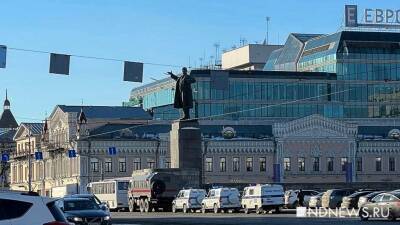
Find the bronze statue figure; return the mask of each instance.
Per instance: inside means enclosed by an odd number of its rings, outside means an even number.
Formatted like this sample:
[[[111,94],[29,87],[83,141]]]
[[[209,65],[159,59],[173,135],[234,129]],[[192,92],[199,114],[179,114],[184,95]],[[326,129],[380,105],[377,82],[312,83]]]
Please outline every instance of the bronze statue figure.
[[[166,73],[171,76],[170,77],[176,81],[175,93],[174,104],[174,108],[182,108],[183,114],[184,114],[182,118],[179,119],[182,120],[186,120],[190,119],[190,114],[189,112],[192,107],[193,109],[193,100],[191,84],[197,82],[194,78],[189,75],[186,67],[182,67],[182,76],[178,77],[171,72]]]

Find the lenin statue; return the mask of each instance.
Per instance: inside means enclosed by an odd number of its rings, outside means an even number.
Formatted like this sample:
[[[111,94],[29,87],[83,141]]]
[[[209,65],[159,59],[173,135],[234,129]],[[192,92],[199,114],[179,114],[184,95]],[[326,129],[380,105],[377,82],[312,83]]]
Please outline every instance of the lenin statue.
[[[190,115],[189,110],[194,107],[193,106],[193,100],[191,84],[196,82],[194,78],[189,75],[186,67],[182,67],[182,76],[178,77],[171,72],[167,72],[169,76],[176,81],[175,93],[174,104],[174,108],[182,108],[182,109],[184,116],[179,120],[186,120],[190,119]]]

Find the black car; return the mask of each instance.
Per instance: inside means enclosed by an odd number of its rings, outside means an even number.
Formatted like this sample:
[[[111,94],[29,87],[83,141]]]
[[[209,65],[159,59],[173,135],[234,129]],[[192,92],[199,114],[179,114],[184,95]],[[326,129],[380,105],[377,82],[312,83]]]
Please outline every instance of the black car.
[[[72,194],[64,197],[71,198],[85,198],[90,200],[96,203],[101,209],[105,211],[109,211],[109,209],[106,203],[101,202],[94,194]]]
[[[99,225],[111,225],[111,217],[109,213],[103,210],[94,202],[89,199],[85,198],[65,198],[58,200],[57,204],[63,212],[68,221],[74,223],[78,225],[94,224]]]

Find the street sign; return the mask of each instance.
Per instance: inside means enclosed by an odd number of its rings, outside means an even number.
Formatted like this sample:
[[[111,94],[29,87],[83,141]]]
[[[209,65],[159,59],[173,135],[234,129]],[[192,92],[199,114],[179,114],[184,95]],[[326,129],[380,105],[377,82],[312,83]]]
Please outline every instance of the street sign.
[[[35,153],[35,159],[38,160],[43,160],[43,153],[39,151],[38,151],[36,152]]]
[[[8,162],[9,160],[9,154],[7,153],[2,153],[1,161],[4,162]]]
[[[69,158],[73,158],[76,157],[76,151],[74,149],[70,149],[69,151],[68,149],[68,156]]]
[[[116,155],[117,153],[116,147],[109,147],[108,152],[109,155]]]

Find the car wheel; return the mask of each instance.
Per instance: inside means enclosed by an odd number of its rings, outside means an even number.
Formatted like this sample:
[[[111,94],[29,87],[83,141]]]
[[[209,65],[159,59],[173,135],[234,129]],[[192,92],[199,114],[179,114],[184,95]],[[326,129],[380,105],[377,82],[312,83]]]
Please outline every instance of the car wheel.
[[[150,203],[147,198],[146,200],[145,198],[144,205],[144,210],[146,213],[151,212],[151,208]]]
[[[176,205],[174,204],[172,204],[172,212],[175,213],[176,213],[177,209],[176,211]]]
[[[249,214],[249,209],[246,204],[244,207],[244,212],[245,214]]]
[[[387,218],[389,221],[396,221],[396,218],[393,212],[390,212]]]
[[[144,205],[144,200],[142,199],[140,199],[139,206],[140,211],[142,214],[145,210],[143,209],[145,208]]]
[[[256,206],[255,208],[256,214],[261,214],[263,210],[262,209],[261,207]]]
[[[280,214],[280,207],[276,207],[274,213],[278,214],[279,212]]]
[[[186,204],[183,204],[183,210],[182,208],[183,212],[183,213],[187,213],[188,212]]]
[[[217,214],[219,212],[219,208],[218,208],[217,204],[214,204],[214,209],[213,209],[215,214]]]
[[[129,202],[128,206],[129,212],[134,212],[134,203],[132,199],[130,199]]]
[[[203,203],[201,210],[201,211],[204,215],[206,212],[206,208],[204,204]]]

